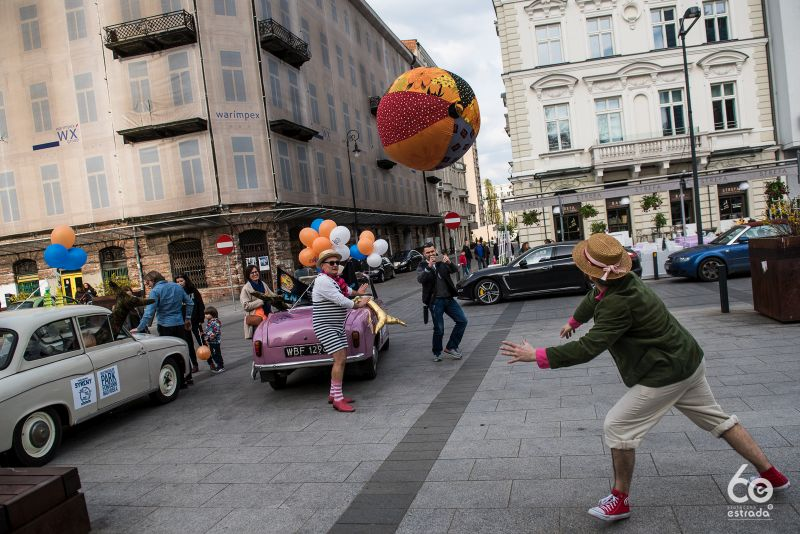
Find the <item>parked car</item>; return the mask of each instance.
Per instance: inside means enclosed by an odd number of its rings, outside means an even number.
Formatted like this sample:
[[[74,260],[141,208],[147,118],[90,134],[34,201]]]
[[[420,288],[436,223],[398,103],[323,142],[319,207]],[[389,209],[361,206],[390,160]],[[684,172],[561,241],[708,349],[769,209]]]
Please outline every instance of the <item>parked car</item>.
[[[116,335],[112,334],[109,310],[98,306],[77,305],[73,306],[19,310],[0,313],[0,452],[10,450],[20,463],[27,466],[42,466],[54,457],[61,442],[63,425],[72,426],[142,396],[149,394],[154,401],[161,404],[173,401],[178,395],[184,374],[189,367],[188,348],[183,340],[139,334],[134,337],[124,329]]]
[[[36,296],[17,302],[11,303],[4,311],[18,310],[44,307],[46,297]],[[71,297],[67,296],[61,296],[63,303],[67,305],[80,304],[78,301]],[[52,295],[50,297],[52,306],[57,306],[57,298]]]
[[[330,366],[333,362],[332,356],[325,353],[313,331],[312,322],[311,287],[304,297],[296,302],[290,310],[273,312],[257,327],[253,337],[253,356],[252,375],[254,379],[259,376],[262,382],[268,382],[273,389],[278,390],[286,388],[288,376],[298,369],[321,366]],[[374,321],[369,307],[349,310],[345,326],[348,343],[347,354],[348,369],[354,364],[363,378],[372,379],[376,378],[379,351],[389,348],[389,330],[384,326],[377,334],[373,333]]]
[[[415,271],[420,263],[424,259],[422,254],[418,250],[405,250],[396,252],[391,259],[393,266],[397,272]]]
[[[585,292],[590,286],[590,282],[578,268],[572,259],[572,251],[578,241],[542,245],[535,247],[515,258],[507,265],[492,265],[477,271],[457,283],[458,299],[473,300],[481,304],[494,304],[503,299],[519,296],[569,292]],[[626,247],[626,251],[632,258],[632,271],[641,276],[641,266],[638,253]]]
[[[748,243],[751,238],[770,237],[778,235],[782,232],[780,226],[758,223],[749,223],[740,225],[736,225],[717,237],[709,243],[676,251],[670,254],[665,264],[665,270],[672,276],[693,278],[706,282],[716,281],[719,277],[719,268],[724,264],[729,274],[750,272],[749,255],[749,247]]]
[[[391,261],[387,257],[382,257],[382,263],[380,267],[376,268],[370,268],[367,272],[368,275],[373,282],[383,282],[386,280],[394,278],[396,275],[395,269]]]

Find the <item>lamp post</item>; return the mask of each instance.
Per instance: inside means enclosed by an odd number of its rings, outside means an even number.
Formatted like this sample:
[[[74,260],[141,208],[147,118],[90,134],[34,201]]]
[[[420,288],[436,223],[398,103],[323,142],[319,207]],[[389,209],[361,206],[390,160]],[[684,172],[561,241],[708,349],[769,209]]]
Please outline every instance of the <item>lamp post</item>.
[[[699,7],[694,6],[687,9],[682,17],[679,21],[679,35],[681,42],[686,92],[690,142],[694,196],[695,220],[697,228],[698,244],[703,244],[702,223],[702,218],[700,200],[700,193],[696,154],[694,129],[689,79],[687,56],[685,38],[688,33],[700,18],[701,14]],[[688,19],[692,20],[688,28],[684,28],[684,21]]]
[[[685,209],[684,205],[685,195],[685,188],[686,186],[685,179],[682,175],[679,182],[680,186],[680,200],[681,222],[681,232],[683,237],[687,236],[686,235],[686,230],[685,228],[686,224]]]
[[[350,146],[351,140],[353,144],[352,154],[353,152],[354,157],[358,158],[361,152],[356,141],[359,139],[359,135],[358,130],[348,130],[346,139],[348,162],[350,177],[352,197],[353,202],[354,222],[355,235],[358,236],[359,234],[358,218],[356,200],[355,183],[350,155],[351,151]]]

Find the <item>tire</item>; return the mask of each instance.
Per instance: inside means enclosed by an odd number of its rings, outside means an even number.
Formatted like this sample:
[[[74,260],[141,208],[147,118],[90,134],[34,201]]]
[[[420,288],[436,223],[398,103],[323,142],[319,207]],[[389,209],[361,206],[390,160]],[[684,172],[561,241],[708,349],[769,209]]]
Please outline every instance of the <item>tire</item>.
[[[61,419],[56,410],[52,408],[45,408],[31,413],[17,423],[13,437],[13,452],[18,461],[23,465],[29,467],[39,467],[45,465],[54,457],[61,442],[62,434]]]
[[[698,278],[704,282],[716,282],[719,278],[719,267],[725,264],[720,258],[709,258],[702,261],[698,268]]]
[[[270,378],[269,383],[273,390],[284,390],[287,386],[287,376],[280,374],[275,374]]]
[[[373,343],[372,354],[371,358],[358,363],[358,370],[361,377],[367,380],[374,380],[377,376],[378,356],[379,352],[378,350],[379,338],[376,338]]]
[[[384,272],[382,269],[379,274],[378,281],[378,282],[382,283],[385,281],[385,277]]]
[[[173,357],[168,357],[163,362],[158,375],[158,389],[150,394],[150,398],[157,404],[166,404],[175,400],[178,396],[181,387],[182,375],[180,368]]]
[[[500,286],[492,279],[487,278],[477,281],[474,292],[474,297],[477,302],[484,305],[490,305],[495,304],[500,301],[502,296]]]

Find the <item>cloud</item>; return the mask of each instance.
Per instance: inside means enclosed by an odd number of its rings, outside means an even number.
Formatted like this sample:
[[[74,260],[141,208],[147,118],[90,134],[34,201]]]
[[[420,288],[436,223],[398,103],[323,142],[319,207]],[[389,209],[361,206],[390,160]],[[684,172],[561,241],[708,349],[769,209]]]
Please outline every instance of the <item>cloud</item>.
[[[489,178],[497,182],[505,182],[509,173],[508,162],[512,160],[510,139],[505,132],[505,110],[500,95],[505,90],[501,77],[502,70],[500,48],[494,25],[495,15],[491,2],[485,0],[480,2],[437,2],[429,0],[367,0],[370,5],[396,35],[402,39],[417,39],[439,66],[456,73],[471,85],[476,95],[481,111],[481,128],[477,141],[481,174],[481,179]]]

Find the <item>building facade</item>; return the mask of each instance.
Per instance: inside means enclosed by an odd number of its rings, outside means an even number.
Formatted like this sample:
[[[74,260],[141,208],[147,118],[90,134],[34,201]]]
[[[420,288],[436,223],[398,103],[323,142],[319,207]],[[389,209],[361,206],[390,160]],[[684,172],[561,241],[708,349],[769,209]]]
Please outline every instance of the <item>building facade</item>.
[[[186,272],[211,299],[224,296],[240,282],[242,269],[249,264],[262,265],[264,279],[274,285],[276,265],[293,271],[301,247],[298,231],[319,216],[353,227],[357,213],[359,230],[369,229],[389,241],[391,250],[421,245],[441,220],[437,184],[385,157],[374,120],[381,95],[396,76],[417,64],[417,59],[363,0],[109,0],[105,2],[13,0],[0,4],[0,12],[9,29],[0,36],[4,52],[0,60],[0,213],[4,224],[0,237],[0,294],[25,292],[57,274],[43,262],[42,254],[55,224],[73,225],[89,259],[81,272],[61,274],[73,287],[82,280],[97,286],[112,276],[126,277],[137,287],[142,273],[154,269],[168,276]],[[216,253],[215,241],[223,233],[231,236],[237,248],[228,259]]]
[[[526,0],[494,0],[502,55],[513,163],[512,181],[515,199],[552,197],[547,201],[529,203],[538,217],[538,224],[520,226],[520,240],[535,244],[547,239],[583,239],[603,224],[610,232],[626,232],[633,242],[650,240],[663,234],[695,233],[688,109],[680,35],[682,18],[689,7],[700,8],[700,18],[686,36],[687,61],[698,168],[702,174],[774,162],[776,154],[765,27],[761,0]],[[702,181],[699,189],[703,228],[721,231],[743,218],[762,218],[764,183],[777,175],[764,170],[756,178],[736,181],[731,177]],[[644,210],[645,194],[659,196],[659,206]],[[520,223],[523,202],[508,205]],[[684,177],[684,202],[681,197],[680,177]],[[563,196],[568,202],[554,201],[553,196]]]

